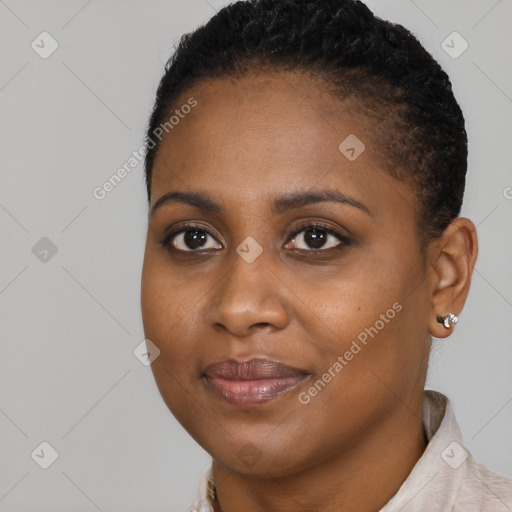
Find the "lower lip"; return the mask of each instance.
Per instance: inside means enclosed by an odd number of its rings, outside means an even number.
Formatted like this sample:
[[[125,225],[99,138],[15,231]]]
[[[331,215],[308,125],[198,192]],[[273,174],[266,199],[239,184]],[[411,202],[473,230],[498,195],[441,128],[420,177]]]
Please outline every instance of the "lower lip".
[[[305,375],[291,377],[266,379],[235,381],[216,377],[205,376],[204,379],[209,389],[233,405],[242,406],[253,406],[266,403],[293,389],[302,383],[309,376]]]

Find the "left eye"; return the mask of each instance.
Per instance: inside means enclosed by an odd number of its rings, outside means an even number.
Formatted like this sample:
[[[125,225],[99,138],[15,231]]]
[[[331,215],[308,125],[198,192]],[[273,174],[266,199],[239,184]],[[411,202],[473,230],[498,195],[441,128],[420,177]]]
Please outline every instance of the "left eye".
[[[348,244],[348,239],[330,228],[326,226],[311,224],[300,228],[293,233],[290,239],[291,242],[298,243],[302,242],[303,246],[296,249],[301,250],[309,250],[311,247],[314,251],[323,250],[327,250],[336,247],[344,246]],[[324,246],[331,237],[331,244],[326,247]],[[288,245],[284,248],[289,248]],[[338,243],[332,243],[333,241]]]

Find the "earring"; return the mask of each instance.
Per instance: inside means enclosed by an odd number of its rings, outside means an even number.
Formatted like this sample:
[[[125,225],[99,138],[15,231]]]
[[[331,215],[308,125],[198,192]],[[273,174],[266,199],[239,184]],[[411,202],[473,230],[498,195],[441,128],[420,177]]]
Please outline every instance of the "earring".
[[[458,321],[458,317],[451,313],[450,312],[447,316],[443,317],[439,315],[436,316],[437,323],[438,322],[444,324],[445,328],[450,328],[450,322],[454,323],[455,325]]]

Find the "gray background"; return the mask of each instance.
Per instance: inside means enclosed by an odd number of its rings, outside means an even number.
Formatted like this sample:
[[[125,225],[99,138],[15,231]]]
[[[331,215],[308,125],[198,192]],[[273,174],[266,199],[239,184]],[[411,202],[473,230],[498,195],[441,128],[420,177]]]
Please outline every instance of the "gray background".
[[[163,66],[179,36],[207,20],[224,3],[211,0],[66,1],[0,0],[0,220],[1,238],[0,295],[2,354],[0,363],[0,511],[186,511],[210,457],[181,429],[161,400],[149,369],[132,354],[144,338],[139,305],[140,277],[145,241],[147,207],[141,163],[101,202],[91,194],[139,149]],[[451,398],[466,444],[476,458],[493,470],[512,478],[512,321],[512,293],[511,240],[512,188],[510,131],[512,108],[511,32],[512,0],[376,0],[367,3],[382,17],[402,24],[412,31],[448,72],[465,115],[470,142],[469,174],[463,215],[470,217],[478,227],[480,250],[470,296],[452,337],[434,342],[428,387],[442,391]],[[51,444],[60,455],[45,471],[30,456],[43,440]],[[60,44],[53,55],[43,60],[30,45],[45,30]],[[455,30],[469,42],[469,48],[455,60],[440,45]],[[48,246],[47,236],[58,250],[43,261],[33,253]]]

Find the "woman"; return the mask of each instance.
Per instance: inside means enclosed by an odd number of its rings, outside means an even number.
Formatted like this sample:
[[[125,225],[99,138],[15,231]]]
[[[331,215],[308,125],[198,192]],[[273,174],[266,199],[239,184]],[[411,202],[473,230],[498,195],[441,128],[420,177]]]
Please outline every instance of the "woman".
[[[162,78],[147,133],[146,179],[150,211],[140,299],[146,337],[161,351],[151,368],[165,403],[191,436],[213,457],[190,511],[357,511],[512,510],[512,482],[479,465],[464,448],[449,400],[439,392],[424,391],[431,339],[449,337],[466,300],[478,250],[476,228],[469,219],[460,217],[467,166],[467,139],[463,116],[446,73],[408,30],[375,17],[365,5],[355,0],[256,0],[236,2],[218,13],[203,27],[183,37]]]

